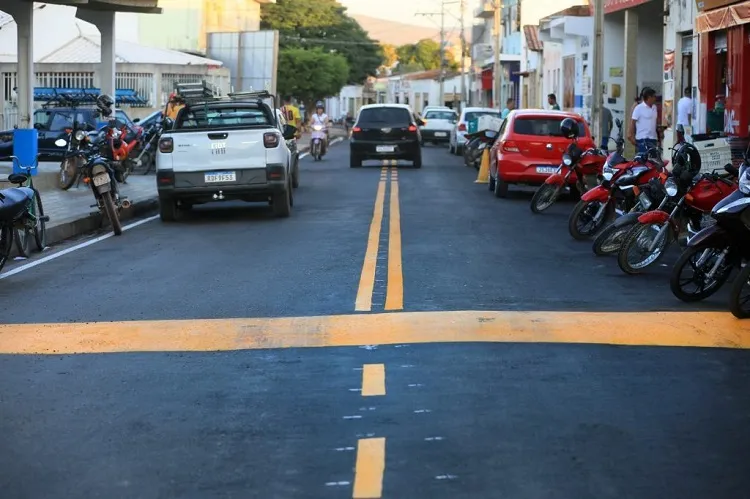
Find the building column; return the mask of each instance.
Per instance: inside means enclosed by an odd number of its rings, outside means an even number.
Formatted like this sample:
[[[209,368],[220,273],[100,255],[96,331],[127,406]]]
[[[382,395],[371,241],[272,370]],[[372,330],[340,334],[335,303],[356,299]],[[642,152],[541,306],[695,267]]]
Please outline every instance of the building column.
[[[630,129],[631,121],[631,111],[636,94],[636,88],[638,85],[637,70],[638,52],[637,48],[638,28],[638,15],[633,8],[625,11],[624,32],[625,49],[624,62],[624,89],[625,107],[624,105],[626,131]],[[625,150],[625,157],[632,157],[635,153],[635,147],[626,139]]]
[[[93,24],[98,28],[101,36],[101,62],[99,67],[100,89],[102,94],[107,94],[115,98],[116,88],[115,80],[116,74],[116,65],[115,42],[116,37],[115,26],[115,11],[96,11],[79,8],[76,15],[80,19],[84,20]]]
[[[17,66],[17,86],[18,128],[33,128],[33,107],[35,75],[34,70],[33,39],[33,2],[13,2],[2,7],[13,16],[17,26],[17,45],[18,49]]]

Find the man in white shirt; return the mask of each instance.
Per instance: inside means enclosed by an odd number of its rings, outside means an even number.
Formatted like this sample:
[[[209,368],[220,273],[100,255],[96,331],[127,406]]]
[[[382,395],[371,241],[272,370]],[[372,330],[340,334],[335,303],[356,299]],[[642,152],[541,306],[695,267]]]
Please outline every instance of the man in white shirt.
[[[649,87],[645,87],[641,94],[642,102],[635,107],[632,113],[628,140],[635,145],[638,153],[646,153],[649,149],[657,147],[660,141],[657,129],[657,121],[658,113],[655,105],[656,99],[656,94],[655,90]]]
[[[677,108],[677,125],[683,125],[683,127],[691,126],[692,110],[693,102],[691,96],[691,90],[688,86],[684,91],[683,97],[678,101]]]

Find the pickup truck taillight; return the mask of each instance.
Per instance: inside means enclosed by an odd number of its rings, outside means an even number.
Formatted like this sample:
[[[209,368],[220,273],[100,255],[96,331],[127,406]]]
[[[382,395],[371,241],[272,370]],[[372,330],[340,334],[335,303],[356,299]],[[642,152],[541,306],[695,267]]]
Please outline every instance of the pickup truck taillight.
[[[273,132],[264,133],[263,139],[264,145],[267,148],[274,148],[278,146],[280,141],[279,135]]]
[[[159,144],[159,151],[162,153],[172,153],[173,151],[173,139],[170,137],[165,137],[160,139]]]
[[[458,127],[458,131],[466,131],[467,129],[466,124],[464,123],[460,123]]]

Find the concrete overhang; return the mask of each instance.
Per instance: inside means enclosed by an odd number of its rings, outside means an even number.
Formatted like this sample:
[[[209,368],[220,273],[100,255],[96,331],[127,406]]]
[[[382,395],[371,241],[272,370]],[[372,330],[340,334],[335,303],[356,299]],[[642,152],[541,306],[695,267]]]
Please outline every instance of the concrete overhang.
[[[591,17],[569,16],[563,16],[559,17],[552,17],[544,19],[540,22],[539,29],[539,37],[541,41],[562,43],[566,37],[585,37],[593,35],[593,20]]]
[[[158,0],[48,0],[44,3],[72,6],[86,9],[95,10],[123,12],[128,12],[158,14],[162,14],[162,9],[158,7]],[[28,3],[34,3],[34,0],[22,0]]]

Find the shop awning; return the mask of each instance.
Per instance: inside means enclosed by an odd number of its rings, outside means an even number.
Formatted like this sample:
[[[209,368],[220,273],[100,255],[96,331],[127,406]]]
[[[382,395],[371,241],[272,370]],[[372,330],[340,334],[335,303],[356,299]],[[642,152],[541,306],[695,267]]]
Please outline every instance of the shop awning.
[[[696,30],[699,34],[717,30],[722,30],[734,26],[750,23],[750,0],[740,3],[704,12],[697,16],[696,21]]]

